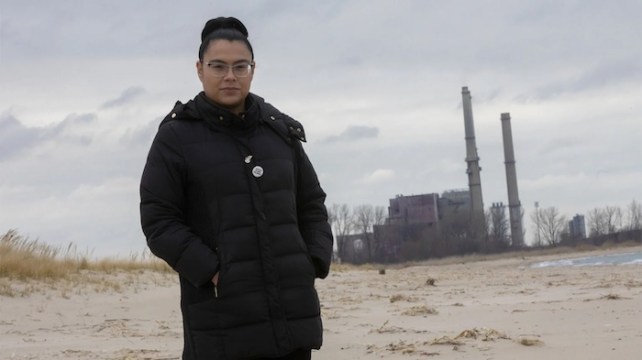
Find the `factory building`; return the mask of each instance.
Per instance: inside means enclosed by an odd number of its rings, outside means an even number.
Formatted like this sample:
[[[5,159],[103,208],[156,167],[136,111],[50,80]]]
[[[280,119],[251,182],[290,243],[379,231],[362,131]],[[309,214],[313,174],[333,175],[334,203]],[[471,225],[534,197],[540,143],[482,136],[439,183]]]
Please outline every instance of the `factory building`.
[[[583,215],[576,214],[569,223],[569,235],[570,239],[574,244],[578,240],[586,239],[586,232],[585,219]]]
[[[402,225],[423,223],[428,224],[435,224],[439,218],[438,201],[439,197],[437,193],[408,196],[398,195],[393,199],[389,199],[388,216],[387,221],[389,225]]]
[[[407,196],[399,195],[389,200],[388,217],[384,225],[375,225],[371,239],[366,235],[365,241],[373,245],[375,261],[390,262],[416,259],[477,251],[487,246],[486,217],[484,211],[479,160],[476,143],[472,107],[472,98],[468,87],[462,87],[462,105],[464,116],[464,128],[466,151],[465,161],[468,180],[468,190],[447,190],[440,196],[434,193]],[[510,220],[510,243],[515,247],[522,247],[524,243],[522,225],[522,209],[518,194],[517,179],[512,134],[510,113],[502,113],[501,118]],[[354,237],[351,241],[352,256],[357,259],[359,250],[365,247],[360,244],[364,241],[362,237]]]
[[[440,225],[443,220],[449,217],[467,217],[470,212],[470,193],[466,190],[448,190],[441,195],[434,193],[407,196],[399,195],[389,200],[388,217],[385,224],[374,227],[374,238],[378,245],[378,250],[375,256],[377,261],[384,262],[392,262],[429,257],[434,251],[440,238]]]

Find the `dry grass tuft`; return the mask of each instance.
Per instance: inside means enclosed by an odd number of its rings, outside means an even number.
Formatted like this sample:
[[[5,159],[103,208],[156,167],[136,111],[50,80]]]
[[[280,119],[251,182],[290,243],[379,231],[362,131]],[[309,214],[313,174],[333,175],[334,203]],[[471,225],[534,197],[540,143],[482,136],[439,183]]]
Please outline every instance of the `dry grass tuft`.
[[[412,354],[416,352],[417,352],[417,350],[414,343],[406,343],[405,341],[401,340],[399,341],[395,343],[391,343],[386,346],[386,350],[393,352],[400,352],[403,354]]]
[[[115,273],[119,272],[132,273],[150,271],[164,273],[169,273],[173,271],[169,266],[149,253],[144,253],[140,255],[133,255],[128,259],[112,259],[92,260],[86,255],[79,254],[74,244],[70,244],[64,249],[26,238],[20,235],[14,230],[10,230],[0,237],[0,296],[24,296],[30,293],[28,285],[14,286],[15,280],[26,282],[32,280],[47,284],[54,282],[63,283],[88,281],[97,278],[94,273]],[[97,290],[104,289],[119,290],[120,284],[102,281],[94,285]]]
[[[521,338],[517,340],[517,344],[518,343],[524,346],[536,346],[543,345],[543,342],[537,339]]]
[[[424,305],[420,306],[415,306],[408,309],[403,312],[402,315],[413,316],[419,316],[432,315],[439,314],[437,310],[433,308],[430,308]]]
[[[604,296],[603,295],[602,299],[609,300],[619,300],[623,299],[623,297],[617,294],[608,294]]]
[[[428,344],[433,345],[448,345],[459,346],[465,344],[461,339],[469,339],[485,341],[493,341],[501,339],[510,340],[510,337],[505,334],[493,329],[485,328],[475,328],[473,329],[467,329],[463,331],[458,335],[454,338],[443,336],[439,338],[435,339]]]
[[[588,302],[598,300],[621,300],[626,299],[626,298],[618,294],[609,293],[609,294],[602,296],[596,299],[585,299],[584,302]]]
[[[35,278],[55,278],[64,277],[69,272],[70,268],[75,266],[76,260],[72,259],[68,256],[61,257],[61,253],[60,249],[52,247],[34,240],[30,240],[21,236],[14,230],[10,230],[0,238],[0,277],[7,277],[13,279],[23,280]],[[70,251],[71,246],[66,250]]]
[[[457,340],[451,338],[447,336],[444,336],[439,338],[435,339],[428,344],[433,345],[450,345],[457,346],[464,345],[464,342]]]
[[[405,295],[403,294],[394,294],[389,298],[390,303],[394,303],[400,301],[410,302],[414,302],[418,301],[418,299],[414,297]]]
[[[483,341],[494,341],[498,339],[511,339],[507,335],[496,330],[487,328],[475,328],[471,330],[468,329],[461,332],[455,339],[464,338],[470,338],[475,339],[479,338]]]
[[[467,329],[467,330],[462,331],[460,334],[455,337],[455,339],[462,338],[471,338],[476,339],[478,334],[476,331]]]
[[[390,326],[388,325],[389,321],[387,319],[379,328],[371,330],[370,333],[377,333],[381,334],[392,333],[403,333],[407,332],[407,330],[399,327],[394,326]]]

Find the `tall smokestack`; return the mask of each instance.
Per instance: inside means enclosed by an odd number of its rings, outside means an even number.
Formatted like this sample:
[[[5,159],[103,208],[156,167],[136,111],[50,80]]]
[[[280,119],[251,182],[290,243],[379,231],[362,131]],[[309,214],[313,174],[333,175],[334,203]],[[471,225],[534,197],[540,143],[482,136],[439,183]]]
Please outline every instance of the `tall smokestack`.
[[[511,230],[512,246],[517,247],[522,247],[524,243],[522,227],[522,222],[521,205],[518,194],[516,170],[513,145],[510,113],[502,113],[501,116],[503,140],[508,195],[509,205],[509,213]]]
[[[464,117],[465,129],[466,153],[467,170],[469,187],[471,199],[471,209],[473,217],[480,221],[484,218],[484,211],[481,185],[479,161],[476,144],[472,110],[471,97],[468,87],[462,87],[462,93]]]

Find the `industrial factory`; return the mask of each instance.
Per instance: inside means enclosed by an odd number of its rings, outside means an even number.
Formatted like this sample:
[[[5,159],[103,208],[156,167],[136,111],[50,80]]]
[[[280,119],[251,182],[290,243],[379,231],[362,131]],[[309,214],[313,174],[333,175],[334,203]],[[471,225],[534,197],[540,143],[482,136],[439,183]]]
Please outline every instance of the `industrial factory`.
[[[486,218],[482,193],[480,158],[477,152],[471,95],[468,87],[462,87],[462,101],[465,135],[468,189],[447,190],[440,194],[432,193],[408,196],[399,195],[389,200],[388,215],[385,224],[374,226],[369,246],[363,246],[365,235],[353,235],[341,240],[350,243],[343,247],[346,253],[342,257],[358,262],[372,261],[383,262],[393,262],[445,256],[458,253],[491,250],[493,245],[488,243]],[[513,146],[510,113],[503,113],[500,117],[503,137],[504,157],[506,172],[510,233],[508,237],[508,245],[512,247],[522,247],[524,243],[522,224],[522,207],[519,199],[515,161]],[[502,203],[494,203],[494,208],[503,207]],[[370,252],[366,257],[364,251]]]

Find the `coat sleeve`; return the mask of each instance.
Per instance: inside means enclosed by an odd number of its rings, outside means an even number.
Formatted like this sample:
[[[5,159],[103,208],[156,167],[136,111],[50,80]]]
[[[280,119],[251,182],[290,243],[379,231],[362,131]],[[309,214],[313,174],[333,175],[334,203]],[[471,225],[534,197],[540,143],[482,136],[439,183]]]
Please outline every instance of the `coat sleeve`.
[[[333,238],[330,226],[328,220],[327,210],[325,206],[325,201],[326,195],[320,185],[315,171],[300,142],[294,141],[296,147],[297,159],[297,206],[299,226],[300,230],[316,269],[316,275],[320,278],[324,278],[328,275],[332,257],[333,249]]]
[[[187,224],[186,217],[187,202],[185,192],[185,184],[186,180],[185,165],[178,139],[171,123],[167,123],[161,126],[152,144],[143,173],[140,186],[140,205],[141,225],[151,252],[164,260],[183,277],[195,286],[202,286],[209,283],[218,269],[219,264],[217,254],[192,232]]]

